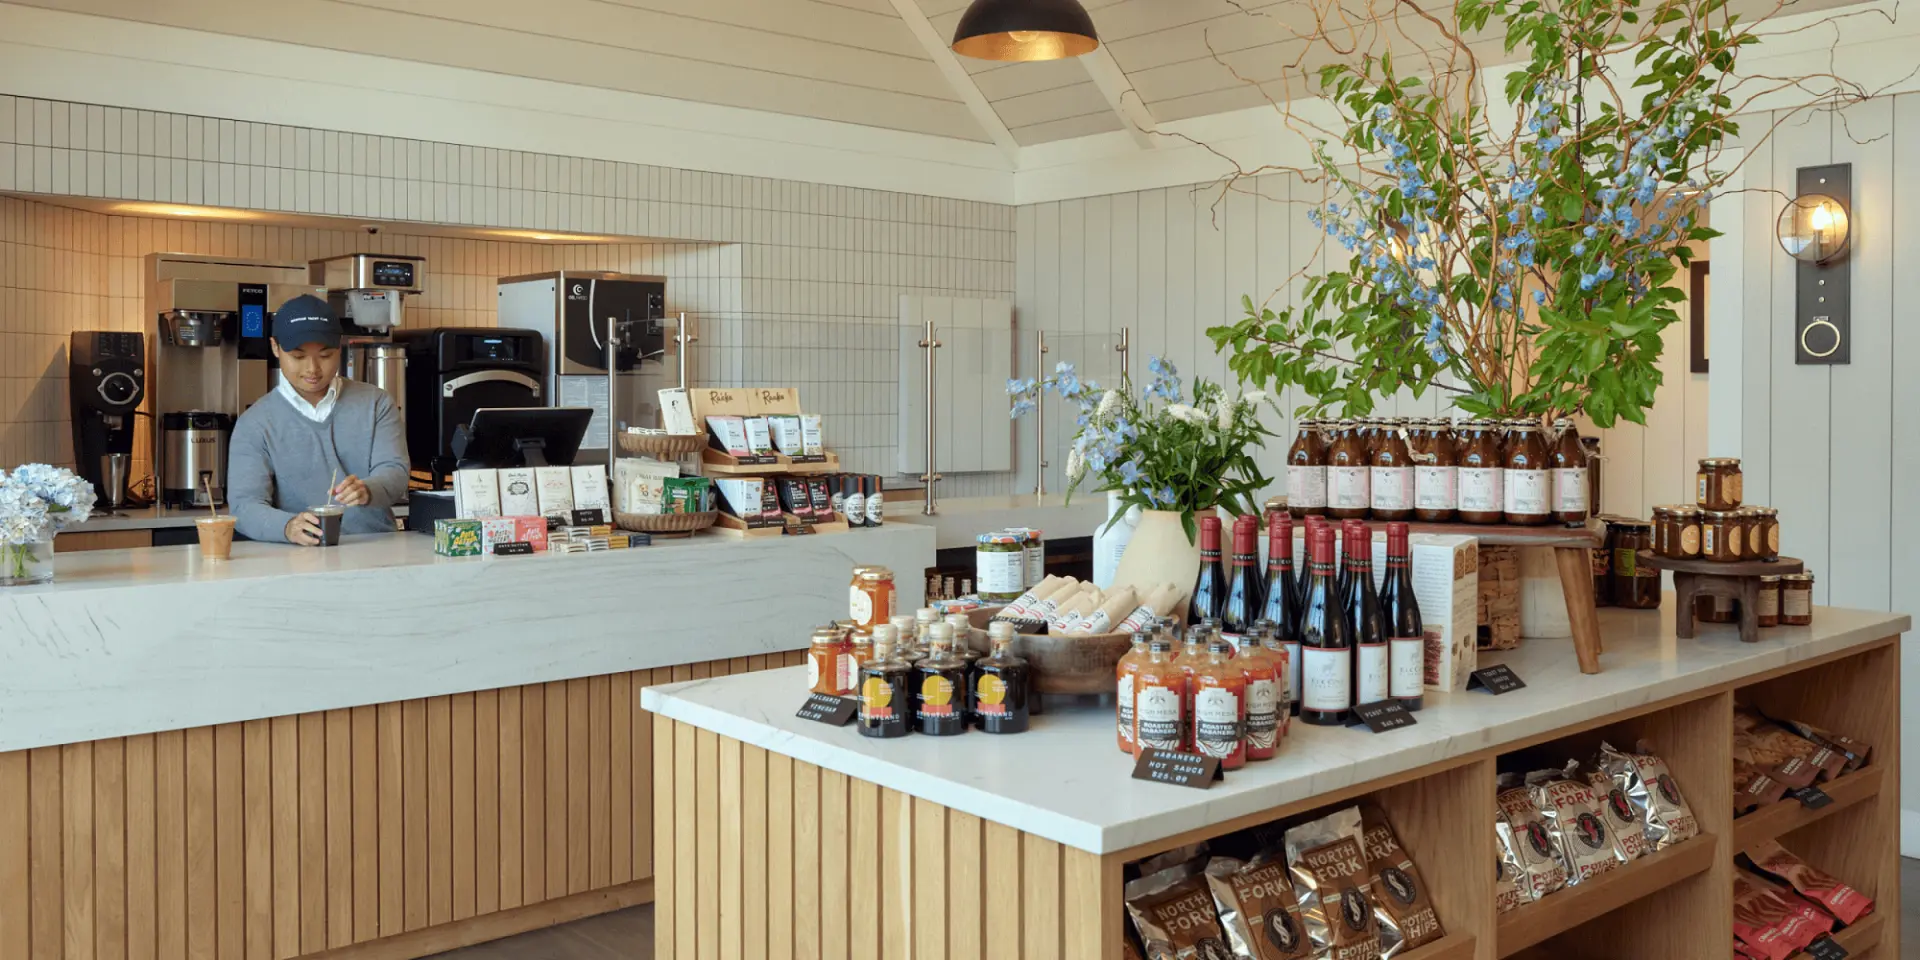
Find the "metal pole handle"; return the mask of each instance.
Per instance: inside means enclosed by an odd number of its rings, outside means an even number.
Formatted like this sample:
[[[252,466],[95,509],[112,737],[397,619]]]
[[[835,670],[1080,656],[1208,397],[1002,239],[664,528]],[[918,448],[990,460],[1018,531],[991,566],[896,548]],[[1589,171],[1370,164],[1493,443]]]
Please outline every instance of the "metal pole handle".
[[[1128,327],[1123,326],[1120,333],[1120,340],[1114,349],[1121,355],[1121,365],[1123,377],[1123,382],[1130,382],[1130,331]]]
[[[943,478],[935,469],[936,450],[935,417],[935,351],[943,345],[935,338],[933,321],[929,319],[924,322],[924,335],[917,345],[925,351],[926,377],[925,446],[925,471],[921,478],[924,489],[923,515],[932,516],[936,514],[936,499],[933,485]]]
[[[1035,494],[1037,498],[1046,495],[1045,474],[1050,465],[1046,457],[1046,425],[1045,390],[1035,393],[1036,434],[1035,455],[1037,465]],[[1045,375],[1044,359],[1049,351],[1044,331],[1036,331],[1036,379],[1042,379]]]
[[[609,435],[607,443],[609,462],[618,448],[617,435],[626,428],[619,419],[620,409],[617,403],[617,385],[618,381],[617,354],[621,339],[621,324],[618,318],[609,316],[607,320],[607,336],[605,342],[605,363],[607,382],[607,414]]]
[[[697,342],[699,338],[690,334],[685,312],[680,312],[678,316],[675,338],[678,357],[678,366],[679,386],[683,391],[689,387],[688,370],[688,358],[691,344]]]

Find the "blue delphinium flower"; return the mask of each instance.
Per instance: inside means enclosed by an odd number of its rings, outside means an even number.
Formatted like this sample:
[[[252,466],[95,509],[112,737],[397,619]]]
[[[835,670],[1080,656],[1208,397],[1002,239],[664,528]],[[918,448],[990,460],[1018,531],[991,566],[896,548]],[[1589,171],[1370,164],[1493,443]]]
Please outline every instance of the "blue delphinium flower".
[[[1544,305],[1546,301],[1546,291],[1539,289],[1533,290],[1533,297],[1537,305]]]
[[[1129,487],[1138,487],[1144,475],[1137,458],[1121,464],[1119,468],[1120,479]]]

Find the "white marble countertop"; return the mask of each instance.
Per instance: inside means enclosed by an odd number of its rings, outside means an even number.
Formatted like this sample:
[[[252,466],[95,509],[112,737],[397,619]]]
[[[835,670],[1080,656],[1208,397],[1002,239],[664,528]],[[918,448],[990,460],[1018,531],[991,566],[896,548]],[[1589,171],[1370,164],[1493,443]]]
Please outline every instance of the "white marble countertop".
[[[1071,505],[1064,503],[1064,495],[1053,492],[1042,497],[1027,494],[937,499],[935,516],[924,516],[922,499],[889,501],[887,505],[886,522],[932,526],[937,532],[936,547],[942,549],[975,547],[977,535],[1010,527],[1039,528],[1048,539],[1091,536],[1106,519],[1106,494],[1097,492],[1080,492]]]
[[[59,554],[53,584],[0,589],[0,751],[806,648],[810,626],[846,615],[850,570],[857,563],[880,563],[898,571],[899,605],[911,609],[921,603],[921,570],[934,561],[933,533],[922,526],[891,525],[846,533],[743,541],[708,536],[604,553],[492,558],[438,558],[431,537],[415,533],[348,537],[335,549],[238,542],[228,564],[205,563],[195,545]]]
[[[658,713],[732,738],[1094,853],[1112,852],[1513,741],[1905,632],[1911,623],[1907,615],[1817,607],[1813,627],[1769,629],[1758,644],[1739,643],[1734,627],[1702,624],[1693,641],[1673,637],[1670,593],[1660,611],[1601,610],[1606,646],[1602,674],[1583,677],[1567,642],[1535,641],[1514,652],[1482,659],[1509,663],[1529,686],[1499,697],[1480,693],[1429,693],[1416,725],[1386,734],[1294,724],[1279,757],[1228,773],[1223,782],[1205,791],[1129,779],[1133,762],[1116,749],[1111,708],[1090,707],[1038,716],[1026,734],[996,737],[974,732],[949,740],[863,738],[854,726],[837,728],[793,717],[805,694],[804,671],[794,668],[647,688],[641,703]]]
[[[96,513],[87,520],[66,529],[62,533],[88,533],[142,529],[191,528],[197,518],[206,514],[205,510],[197,508],[150,507],[127,508],[111,513]],[[408,505],[400,504],[393,508],[396,517],[408,516]],[[227,510],[221,508],[220,513],[225,514]]]

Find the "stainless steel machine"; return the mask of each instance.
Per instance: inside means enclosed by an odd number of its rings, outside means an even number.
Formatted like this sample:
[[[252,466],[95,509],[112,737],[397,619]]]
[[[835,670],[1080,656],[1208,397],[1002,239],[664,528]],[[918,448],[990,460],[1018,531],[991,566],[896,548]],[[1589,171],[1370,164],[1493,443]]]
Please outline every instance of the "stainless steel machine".
[[[343,326],[342,375],[383,388],[393,399],[404,418],[406,411],[406,349],[393,341],[393,332],[404,326],[406,297],[424,292],[426,260],[420,256],[358,253],[310,261],[309,282],[326,287],[328,303]]]
[[[146,395],[145,349],[142,335],[136,332],[76,331],[69,336],[69,402],[77,473],[95,486],[98,508],[108,512],[117,511],[126,504],[136,413]]]
[[[531,330],[541,335],[546,345],[545,374],[552,386],[552,406],[589,407],[595,411],[575,463],[609,462],[610,430],[632,423],[653,426],[657,389],[671,385],[662,368],[665,346],[665,277],[598,272],[561,271],[498,279],[499,326]],[[621,378],[619,410],[610,409],[610,372]]]
[[[147,291],[147,391],[150,398],[156,494],[164,506],[203,506],[225,503],[227,437],[237,416],[271,389],[270,318],[284,302],[303,294],[324,296],[326,291],[305,282],[307,267],[301,264],[160,253],[145,257]]]

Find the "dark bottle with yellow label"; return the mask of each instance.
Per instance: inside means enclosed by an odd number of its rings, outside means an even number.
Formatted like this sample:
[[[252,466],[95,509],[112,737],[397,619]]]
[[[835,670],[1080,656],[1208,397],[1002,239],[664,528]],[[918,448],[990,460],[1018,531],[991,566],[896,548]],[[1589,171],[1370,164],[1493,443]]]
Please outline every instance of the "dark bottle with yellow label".
[[[966,663],[952,653],[952,629],[945,622],[937,622],[929,626],[929,646],[932,652],[915,666],[914,701],[916,728],[919,733],[931,736],[952,736],[966,732],[965,709],[967,685]]]
[[[914,678],[914,669],[906,663],[895,658],[892,642],[875,640],[873,659],[860,666],[858,687],[859,705],[857,722],[860,733],[866,737],[891,738],[906,736],[912,729],[911,716],[914,699],[910,691]]]
[[[995,622],[989,626],[992,654],[977,661],[972,672],[972,696],[976,724],[982,732],[993,734],[1009,734],[1025,732],[1029,724],[1030,675],[1027,661],[1014,654],[1012,647],[1015,632],[1011,623]]]

